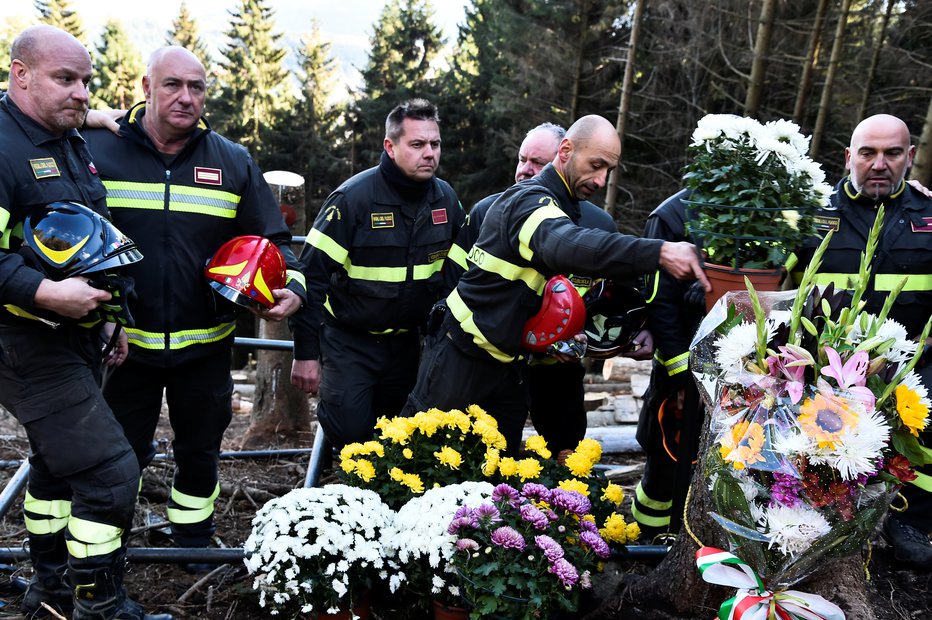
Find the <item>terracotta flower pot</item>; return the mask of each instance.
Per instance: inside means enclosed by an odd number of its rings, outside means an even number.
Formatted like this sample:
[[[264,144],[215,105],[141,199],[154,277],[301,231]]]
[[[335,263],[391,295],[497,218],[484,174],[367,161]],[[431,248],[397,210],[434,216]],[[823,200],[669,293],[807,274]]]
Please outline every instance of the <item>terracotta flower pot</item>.
[[[782,268],[775,270],[749,269],[734,269],[730,267],[705,263],[703,269],[712,286],[712,292],[706,294],[707,313],[726,292],[746,289],[744,278],[748,277],[756,291],[778,291],[785,272]]]
[[[461,607],[449,606],[435,599],[433,602],[434,620],[469,620],[469,612],[467,608]]]

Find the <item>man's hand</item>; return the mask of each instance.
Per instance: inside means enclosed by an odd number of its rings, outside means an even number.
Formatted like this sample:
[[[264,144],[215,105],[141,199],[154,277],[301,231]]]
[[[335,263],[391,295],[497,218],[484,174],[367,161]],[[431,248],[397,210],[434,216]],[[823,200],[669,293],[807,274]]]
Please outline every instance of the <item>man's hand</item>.
[[[128,353],[128,338],[125,330],[121,329],[118,335],[116,344],[104,360],[104,363],[108,366],[119,366],[127,359]],[[103,331],[105,342],[109,343],[117,324],[110,322],[104,324]]]
[[[276,302],[270,309],[263,306],[256,308],[249,308],[252,313],[261,318],[272,321],[279,321],[291,315],[299,309],[301,305],[301,298],[290,289],[275,289],[271,291]]]
[[[626,349],[620,352],[621,356],[636,360],[644,360],[649,359],[653,356],[654,350],[654,346],[652,334],[649,330],[643,328],[634,338],[630,346]]]
[[[115,134],[119,134],[119,126],[118,122],[125,114],[126,110],[89,110],[86,116],[85,125],[88,128],[102,128],[107,129]]]
[[[659,265],[676,278],[682,280],[696,280],[702,283],[703,289],[707,292],[711,292],[711,286],[702,269],[695,246],[687,242],[664,242],[661,247],[659,259]]]
[[[97,308],[101,302],[108,301],[113,297],[109,292],[90,286],[84,277],[73,277],[60,281],[55,281],[47,279],[42,280],[36,292],[34,300],[35,305],[42,309],[49,310],[61,316],[72,319],[80,319]]]
[[[299,360],[295,359],[292,364],[291,377],[291,384],[308,394],[314,395],[318,394],[320,382],[320,364],[318,360]]]
[[[697,281],[690,285],[684,294],[683,299],[684,303],[692,310],[704,314],[706,310],[705,292],[702,287],[701,283]]]

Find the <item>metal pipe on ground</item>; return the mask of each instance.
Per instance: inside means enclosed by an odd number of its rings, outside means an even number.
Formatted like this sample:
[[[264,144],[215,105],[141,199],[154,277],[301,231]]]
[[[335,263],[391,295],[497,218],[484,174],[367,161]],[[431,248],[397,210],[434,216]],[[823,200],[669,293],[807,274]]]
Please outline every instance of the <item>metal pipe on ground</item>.
[[[194,563],[225,564],[242,562],[245,557],[245,552],[243,548],[185,548],[167,547],[163,548],[143,547],[127,547],[127,559],[132,562],[145,563]],[[22,547],[0,547],[0,562],[14,562],[25,561],[29,559],[28,551]]]
[[[320,423],[318,423],[315,433],[314,442],[311,452],[305,480],[303,487],[308,488],[315,487],[319,483],[322,471],[325,467],[332,463],[333,458],[331,445],[326,439]]]
[[[23,460],[18,469],[13,475],[0,494],[0,519],[4,516],[19,496],[27,482],[30,466],[28,460]]]

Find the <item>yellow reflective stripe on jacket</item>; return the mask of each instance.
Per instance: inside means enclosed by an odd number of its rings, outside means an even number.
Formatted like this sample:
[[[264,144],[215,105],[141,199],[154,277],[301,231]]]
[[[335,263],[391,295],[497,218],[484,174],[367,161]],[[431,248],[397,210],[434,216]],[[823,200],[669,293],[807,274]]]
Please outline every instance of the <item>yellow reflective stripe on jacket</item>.
[[[826,286],[830,284],[834,284],[836,289],[853,289],[855,285],[854,280],[857,274],[831,273],[815,273],[813,280],[813,284],[821,286]]]
[[[210,497],[199,497],[183,493],[172,487],[171,499],[181,507],[170,507],[166,509],[168,518],[171,523],[186,524],[199,523],[209,518],[214,513],[214,501],[219,495],[220,489],[219,482]]]
[[[463,248],[456,244],[453,244],[448,253],[448,258],[454,263],[464,270],[468,270],[467,253]]]
[[[892,291],[899,284],[901,280],[905,279],[907,281],[902,291],[927,291],[932,290],[932,274],[877,274],[875,277],[875,291]]]
[[[230,192],[180,185],[170,185],[169,211],[195,213],[228,219],[235,219],[240,197]],[[124,181],[103,181],[108,191],[107,200],[108,208],[127,208],[157,210],[163,209],[165,204],[165,185],[161,183],[143,183]]]
[[[453,315],[457,320],[464,332],[471,336],[475,344],[488,353],[495,359],[505,363],[509,363],[515,360],[515,357],[503,352],[488,341],[476,324],[474,320],[474,316],[472,312],[461,298],[455,288],[447,298],[447,305]]]
[[[539,272],[531,267],[521,267],[493,255],[487,251],[474,245],[468,257],[476,266],[483,270],[497,275],[507,280],[524,282],[529,288],[537,294],[541,294],[546,284],[546,278]]]
[[[329,236],[315,228],[312,228],[306,238],[306,244],[311,246],[323,252],[335,262],[342,265],[348,261],[348,250],[342,246]]]
[[[235,322],[229,322],[210,328],[177,331],[169,334],[169,350],[176,350],[185,348],[194,344],[204,344],[221,340],[230,335],[235,329]],[[165,348],[166,334],[157,332],[149,332],[134,328],[124,328],[127,333],[129,343],[144,349],[161,350]]]
[[[43,500],[35,498],[27,489],[24,499],[23,508],[25,510],[38,515],[42,515],[54,518],[67,518],[71,513],[71,501],[59,499],[53,500]]]
[[[519,243],[519,253],[526,261],[531,261],[533,257],[533,251],[530,247],[530,241],[540,224],[547,219],[553,219],[561,217],[568,217],[556,204],[551,197],[542,197],[540,200],[541,205],[529,216],[520,229],[518,237]]]
[[[66,541],[67,548],[70,555],[77,558],[85,558],[106,555],[119,549],[121,545],[122,528],[77,518],[72,516],[68,522],[68,530],[72,537]]]
[[[669,376],[673,376],[687,370],[689,365],[689,351],[663,362]]]
[[[306,279],[302,271],[298,270],[286,269],[286,285],[293,281],[297,281],[302,287],[306,289]]]
[[[647,305],[655,299],[659,289],[659,283],[660,275],[658,270],[651,276],[652,282],[652,289],[649,296],[646,300]]]

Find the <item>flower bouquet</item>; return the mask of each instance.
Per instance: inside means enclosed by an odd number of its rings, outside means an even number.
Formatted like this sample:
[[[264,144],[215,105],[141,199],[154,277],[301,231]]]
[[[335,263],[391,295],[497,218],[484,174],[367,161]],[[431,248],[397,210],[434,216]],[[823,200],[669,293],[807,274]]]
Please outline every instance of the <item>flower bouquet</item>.
[[[255,576],[253,588],[258,590],[260,606],[270,608],[270,615],[286,614],[336,613],[342,608],[354,608],[376,578],[388,578],[388,567],[381,534],[391,526],[394,514],[374,492],[344,485],[329,485],[319,488],[296,489],[265,504],[254,518],[252,531],[244,546],[247,570]]]
[[[578,492],[549,488],[536,483],[526,483],[520,491],[507,484],[496,485],[489,503],[461,506],[448,528],[457,538],[453,563],[462,578],[463,595],[472,608],[470,618],[501,618],[526,620],[548,618],[562,611],[572,612],[577,609],[581,590],[591,588],[591,575],[600,560],[609,557],[610,551],[590,517],[591,503]]]
[[[415,595],[420,605],[426,610],[434,599],[450,607],[461,604],[459,580],[451,560],[456,551],[456,537],[448,531],[449,525],[461,504],[479,504],[491,497],[493,486],[487,482],[466,482],[429,489],[423,495],[412,497],[396,514],[393,525],[383,533],[386,552],[397,562],[399,570],[390,580],[389,588],[392,593],[404,588]]]
[[[700,242],[710,262],[730,268],[774,269],[782,266],[788,254],[814,233],[812,210],[826,205],[833,190],[825,181],[825,176],[819,164],[808,158],[809,138],[801,134],[797,125],[781,119],[762,124],[753,119],[727,114],[708,114],[698,122],[689,147],[691,159],[684,169],[683,180],[690,191],[688,231]]]
[[[423,494],[426,488],[482,479],[486,460],[495,458],[505,446],[505,439],[498,429],[496,420],[477,406],[471,405],[465,411],[431,409],[411,417],[380,418],[375,426],[379,434],[378,440],[347,444],[340,452],[340,467],[346,483],[376,491],[389,506],[397,510],[413,496]]]
[[[915,476],[910,469],[924,458],[916,436],[926,426],[930,400],[913,367],[918,359],[918,342],[907,339],[904,327],[886,317],[902,284],[891,293],[877,316],[861,310],[870,264],[883,216],[881,207],[862,259],[857,287],[852,291],[835,291],[832,285],[819,291],[811,283],[832,233],[825,238],[808,266],[797,291],[757,294],[749,284],[747,293],[729,293],[704,320],[693,342],[693,369],[710,414],[710,441],[703,464],[716,512],[711,516],[724,528],[737,560],[722,560],[723,565],[739,561],[757,581],[749,589],[760,594],[780,590],[806,577],[823,560],[854,552],[872,532],[901,484]],[[918,341],[924,343],[929,324]]]

